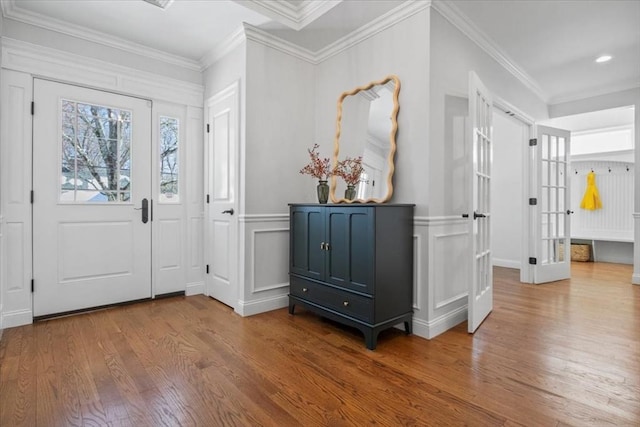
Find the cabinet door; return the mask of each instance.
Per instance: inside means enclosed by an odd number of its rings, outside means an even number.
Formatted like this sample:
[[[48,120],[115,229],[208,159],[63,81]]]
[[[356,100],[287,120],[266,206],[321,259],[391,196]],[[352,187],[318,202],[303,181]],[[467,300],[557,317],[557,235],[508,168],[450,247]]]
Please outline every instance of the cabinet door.
[[[374,256],[375,212],[373,208],[367,207],[341,207],[327,209],[327,240],[330,246],[327,252],[327,260],[325,281],[349,289],[369,294],[373,294],[374,266]]]
[[[325,218],[324,211],[321,207],[305,206],[291,206],[290,223],[290,272],[318,280],[324,280],[325,262],[325,252],[322,245],[325,241]]]

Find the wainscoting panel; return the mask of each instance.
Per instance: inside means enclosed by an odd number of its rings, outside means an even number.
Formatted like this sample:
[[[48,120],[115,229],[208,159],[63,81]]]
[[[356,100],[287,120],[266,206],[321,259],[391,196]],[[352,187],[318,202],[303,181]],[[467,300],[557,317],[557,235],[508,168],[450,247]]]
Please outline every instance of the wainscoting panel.
[[[253,263],[251,283],[253,284],[253,293],[265,291],[280,288],[288,288],[289,284],[288,271],[289,253],[288,249],[289,245],[289,228],[272,228],[272,229],[252,230]]]
[[[247,316],[284,307],[288,304],[289,281],[288,276],[289,236],[289,214],[252,214],[239,216],[239,221],[241,242],[240,263],[240,277],[241,295],[237,310],[240,315]]]
[[[438,335],[466,320],[467,312],[467,306],[468,284],[470,279],[468,258],[470,253],[468,230],[468,220],[458,217],[432,217],[419,219],[420,223],[426,224],[428,239],[428,249],[427,266],[428,274],[426,315],[415,325],[417,333],[429,339]]]

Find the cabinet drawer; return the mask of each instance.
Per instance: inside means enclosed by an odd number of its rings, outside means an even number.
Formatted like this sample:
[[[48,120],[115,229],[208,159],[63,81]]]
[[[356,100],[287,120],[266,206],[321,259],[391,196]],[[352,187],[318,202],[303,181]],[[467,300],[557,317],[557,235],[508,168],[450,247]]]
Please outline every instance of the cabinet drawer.
[[[345,315],[370,323],[373,321],[373,299],[351,293],[313,282],[305,280],[295,276],[290,276],[290,293],[295,296],[304,299]]]

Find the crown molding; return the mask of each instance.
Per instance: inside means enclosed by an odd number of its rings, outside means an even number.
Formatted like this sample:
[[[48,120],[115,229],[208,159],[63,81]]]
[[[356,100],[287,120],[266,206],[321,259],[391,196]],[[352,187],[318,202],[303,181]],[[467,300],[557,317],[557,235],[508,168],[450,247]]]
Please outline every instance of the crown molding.
[[[539,84],[518,65],[485,33],[481,30],[452,3],[441,0],[435,0],[432,2],[433,8],[483,50],[548,105],[549,97],[543,90]]]
[[[577,101],[584,99],[592,98],[613,93],[637,89],[640,89],[640,83],[634,80],[595,89],[587,91],[581,91],[577,93],[552,97],[548,102],[549,105],[554,105]]]
[[[241,1],[235,0],[240,4],[257,12],[267,16],[292,29],[299,31],[342,2],[344,0],[306,0],[296,5],[284,0],[274,0],[270,1],[258,0],[245,0]]]
[[[243,23],[244,32],[247,40],[251,40],[272,48],[310,63],[314,64],[318,63],[315,53],[309,50],[275,36],[263,30],[257,28],[247,23]]]
[[[316,63],[322,62],[381,32],[402,21],[431,6],[431,0],[410,0],[403,3],[381,16],[357,29],[353,32],[343,37],[331,44],[315,52],[315,59]]]
[[[3,17],[70,36],[127,52],[143,57],[159,61],[191,70],[197,71],[201,71],[200,64],[196,61],[131,42],[127,40],[95,30],[85,27],[69,23],[34,12],[19,8],[16,4],[16,0],[1,0],[1,6]]]
[[[197,107],[201,107],[203,102],[204,87],[200,85],[95,59],[6,37],[1,37],[1,64],[2,68],[28,73],[35,76],[76,83],[89,87],[107,90],[131,96],[137,96],[153,100],[163,100]]]
[[[310,63],[316,65],[383,31],[401,21],[408,18],[430,6],[431,0],[424,1],[420,0],[410,0],[405,2],[383,15],[324,48],[315,52],[299,46],[246,23],[243,26],[246,39],[257,42]],[[214,51],[224,52],[224,49],[217,48],[205,56],[201,64],[205,69],[222,56],[214,55]],[[229,38],[218,46],[231,45],[230,41],[234,36]]]
[[[244,26],[240,26],[237,30],[232,33],[219,43],[202,57],[199,62],[201,71],[205,70],[223,57],[242,44],[246,39]]]

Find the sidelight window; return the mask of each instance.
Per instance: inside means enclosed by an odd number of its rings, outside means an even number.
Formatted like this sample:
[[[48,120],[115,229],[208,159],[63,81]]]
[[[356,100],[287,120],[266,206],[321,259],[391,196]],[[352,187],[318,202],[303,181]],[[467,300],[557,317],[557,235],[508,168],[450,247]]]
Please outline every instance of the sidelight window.
[[[164,202],[179,203],[179,164],[178,160],[179,142],[179,120],[175,118],[160,116],[160,194],[159,201]]]

